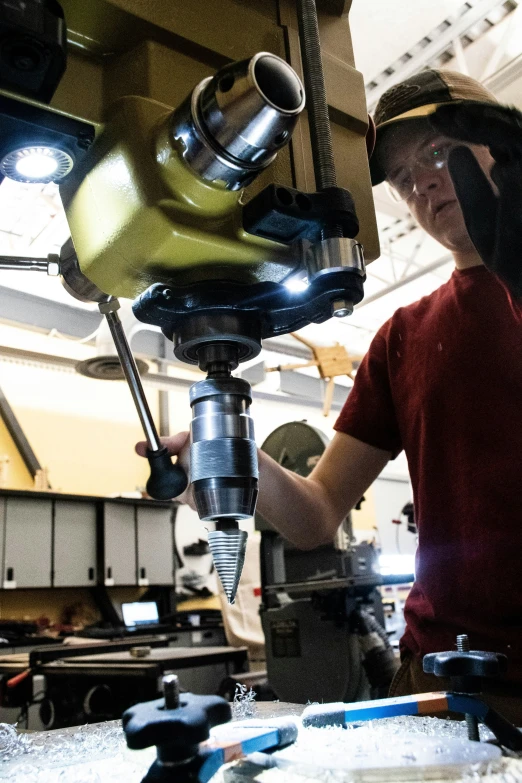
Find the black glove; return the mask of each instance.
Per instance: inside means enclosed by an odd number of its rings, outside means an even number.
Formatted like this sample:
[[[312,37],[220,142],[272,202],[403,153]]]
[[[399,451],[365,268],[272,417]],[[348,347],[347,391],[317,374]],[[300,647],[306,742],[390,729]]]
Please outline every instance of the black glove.
[[[498,190],[498,196],[469,148],[457,147],[450,152],[448,167],[463,214],[468,233],[478,253],[486,266],[503,280],[515,296],[522,298],[522,113],[516,109],[505,106],[478,102],[465,103],[440,106],[429,119],[432,126],[437,132],[449,137],[470,143],[487,146],[495,162],[491,171],[491,177]]]

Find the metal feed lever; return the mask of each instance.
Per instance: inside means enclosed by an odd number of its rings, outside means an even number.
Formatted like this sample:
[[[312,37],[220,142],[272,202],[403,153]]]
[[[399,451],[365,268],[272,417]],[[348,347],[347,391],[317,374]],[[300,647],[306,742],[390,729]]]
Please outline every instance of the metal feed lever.
[[[180,466],[173,464],[166,448],[162,446],[147,401],[136,362],[131,350],[117,312],[120,307],[119,301],[115,298],[110,298],[99,303],[99,311],[106,318],[126,380],[130,389],[143,429],[148,446],[147,457],[152,472],[146,486],[148,494],[153,498],[159,500],[169,500],[179,495],[186,489],[188,482],[187,476]],[[46,258],[18,257],[0,257],[0,270],[33,271],[45,272],[51,276],[58,276],[61,272],[59,256],[51,254]]]
[[[105,317],[112,335],[119,359],[142,425],[147,444],[147,458],[149,462],[151,473],[146,485],[147,493],[153,498],[159,500],[169,500],[178,496],[186,489],[188,482],[187,476],[181,466],[173,464],[166,448],[162,445],[149,408],[135,359],[132,353],[117,311],[121,307],[117,299],[111,297],[110,301],[99,303],[99,310]]]

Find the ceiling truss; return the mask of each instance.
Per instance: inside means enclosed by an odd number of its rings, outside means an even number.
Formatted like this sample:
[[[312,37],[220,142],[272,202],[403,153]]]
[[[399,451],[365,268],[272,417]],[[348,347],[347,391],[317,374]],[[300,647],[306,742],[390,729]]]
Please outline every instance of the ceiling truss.
[[[455,57],[462,62],[461,71],[468,68],[462,53],[466,47],[501,21],[508,14],[515,10],[519,4],[519,0],[467,0],[455,15],[447,18],[433,30],[426,35],[411,49],[406,52],[366,85],[368,109],[373,111],[378,101],[386,90],[426,67],[441,67]]]

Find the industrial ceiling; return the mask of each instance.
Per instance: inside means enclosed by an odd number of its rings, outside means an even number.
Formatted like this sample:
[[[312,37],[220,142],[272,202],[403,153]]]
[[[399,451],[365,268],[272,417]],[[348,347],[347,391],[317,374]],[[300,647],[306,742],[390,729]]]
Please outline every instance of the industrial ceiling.
[[[516,103],[520,90],[517,85],[522,77],[522,17],[520,0],[439,0],[438,4],[429,0],[370,0],[353,0],[350,20],[357,68],[362,72],[366,83],[368,104],[371,110],[384,90],[426,66],[443,67],[458,70],[484,81],[501,100]],[[414,225],[403,205],[392,202],[382,186],[374,190],[382,253],[381,257],[369,266],[364,300],[350,318],[307,327],[303,332],[311,340],[323,344],[341,342],[354,354],[364,353],[377,329],[398,307],[406,305],[431,292],[450,277],[453,266],[449,254]],[[68,229],[55,185],[27,185],[5,180],[0,187],[0,254],[42,257],[58,250],[68,236]],[[91,309],[96,307],[74,302],[55,279],[36,273],[2,272],[0,286],[17,289],[69,305]]]

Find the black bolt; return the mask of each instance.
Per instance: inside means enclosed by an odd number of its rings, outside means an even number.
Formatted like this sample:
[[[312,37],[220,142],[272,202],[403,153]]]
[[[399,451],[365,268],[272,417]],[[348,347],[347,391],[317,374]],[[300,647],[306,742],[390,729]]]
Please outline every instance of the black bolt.
[[[165,288],[162,293],[164,299],[168,300],[172,299],[173,294],[171,289]]]

